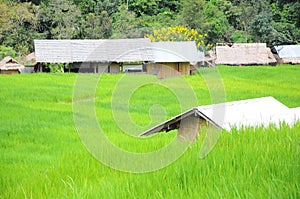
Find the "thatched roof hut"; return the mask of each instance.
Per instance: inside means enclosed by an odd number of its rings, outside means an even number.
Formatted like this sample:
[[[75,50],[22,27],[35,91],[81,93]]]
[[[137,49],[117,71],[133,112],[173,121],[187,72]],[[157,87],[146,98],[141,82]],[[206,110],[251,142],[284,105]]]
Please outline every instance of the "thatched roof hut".
[[[273,55],[269,47],[268,49],[265,43],[251,43],[253,44],[245,43],[237,43],[232,45],[224,44],[218,44],[216,47],[216,54],[217,58],[216,60],[216,64],[237,65],[267,65],[271,64],[276,63],[276,60]]]
[[[33,53],[28,54],[25,59],[27,63],[28,62],[35,62],[36,58],[35,56],[35,52],[31,52]]]
[[[21,70],[25,68],[25,66],[21,64],[17,61],[11,57],[9,56],[5,57],[0,63],[0,73],[3,74],[17,74],[21,72]]]

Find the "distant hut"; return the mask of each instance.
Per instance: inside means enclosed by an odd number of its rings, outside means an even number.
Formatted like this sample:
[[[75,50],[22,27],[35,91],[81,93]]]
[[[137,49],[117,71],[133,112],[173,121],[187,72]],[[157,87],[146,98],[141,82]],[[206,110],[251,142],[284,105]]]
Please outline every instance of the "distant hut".
[[[277,55],[278,63],[285,63],[296,64],[300,64],[300,45],[281,45],[279,46],[274,46],[275,52]]]
[[[192,41],[172,42],[155,42],[151,43],[150,39],[146,38],[138,38],[134,39],[118,39],[96,40],[34,40],[36,63],[69,63],[73,69],[75,68],[79,69],[79,72],[96,73],[106,72],[109,73],[119,73],[122,71],[138,73],[145,73],[157,75],[159,78],[170,77],[180,75],[189,75],[191,72],[190,64],[196,64],[204,61],[204,53],[197,50],[196,44]]]
[[[35,53],[33,52],[29,54],[28,54],[25,59],[27,63],[28,62],[35,62],[36,58],[35,57]]]
[[[24,73],[29,73],[38,72],[39,69],[39,65],[36,63],[35,52],[33,52],[29,54],[25,57],[25,61],[24,65],[26,66],[24,70],[23,68],[21,72]]]
[[[136,39],[118,39],[96,40],[34,40],[36,60],[39,63],[69,63],[74,68],[79,69],[79,72],[96,73],[106,72],[109,73],[120,73],[122,70],[123,63],[133,63],[153,61],[153,56],[150,49],[151,45],[150,39],[142,38]]]
[[[0,63],[0,74],[17,74],[21,73],[21,70],[25,68],[25,66],[21,64],[17,61],[11,57],[9,56],[5,57]]]
[[[263,97],[259,98],[243,100],[195,107],[171,118],[162,123],[157,125],[141,134],[141,136],[147,136],[158,133],[163,131],[168,132],[175,129],[178,129],[178,136],[179,140],[194,141],[195,137],[201,128],[208,124],[217,128],[226,130],[230,132],[233,129],[243,129],[249,127],[267,127],[270,125],[274,125],[279,128],[282,123],[292,126],[297,122],[300,121],[300,107],[293,108],[291,109],[272,97]]]
[[[276,63],[276,60],[273,55],[270,48],[267,48],[267,47],[265,43],[251,43],[253,44],[245,43],[237,43],[232,45],[226,44],[217,44],[216,49],[216,55],[217,57],[215,62],[216,64],[235,65],[267,65]]]
[[[180,41],[176,42],[152,42],[152,48],[154,56],[154,63],[147,64],[147,74],[154,74],[158,76],[158,78],[163,78],[182,75],[189,75],[191,72],[191,65],[197,65],[197,63],[204,61],[204,53],[199,51],[196,46],[195,42],[191,41]]]

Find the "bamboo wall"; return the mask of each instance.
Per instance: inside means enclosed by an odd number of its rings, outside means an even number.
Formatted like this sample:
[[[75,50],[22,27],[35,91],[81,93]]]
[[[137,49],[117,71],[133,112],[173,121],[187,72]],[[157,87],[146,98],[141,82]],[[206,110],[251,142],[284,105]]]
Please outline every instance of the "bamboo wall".
[[[0,74],[19,74],[19,71],[17,70],[0,70]]]
[[[188,62],[185,62],[181,63],[152,63],[147,65],[147,73],[150,74],[157,75],[159,79],[160,78],[166,78],[183,75],[189,75],[190,73],[190,65]]]

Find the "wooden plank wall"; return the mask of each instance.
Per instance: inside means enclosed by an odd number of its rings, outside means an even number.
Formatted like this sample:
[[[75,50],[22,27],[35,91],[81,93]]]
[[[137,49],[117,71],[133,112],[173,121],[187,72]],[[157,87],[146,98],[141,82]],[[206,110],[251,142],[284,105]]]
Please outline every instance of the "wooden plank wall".
[[[160,78],[166,78],[178,76],[183,75],[189,75],[190,73],[190,64],[187,62],[183,62],[185,63],[152,63],[147,65],[147,73],[150,74],[157,75],[159,79]]]

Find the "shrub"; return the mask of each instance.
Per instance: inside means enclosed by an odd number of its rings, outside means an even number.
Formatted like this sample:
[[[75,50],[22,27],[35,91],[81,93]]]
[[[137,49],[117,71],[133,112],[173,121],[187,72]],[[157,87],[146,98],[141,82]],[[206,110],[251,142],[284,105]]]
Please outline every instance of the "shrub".
[[[4,46],[5,45],[0,45],[0,59],[1,61],[4,57],[9,56],[14,57],[16,56],[16,52],[17,51],[13,50],[13,48]]]

